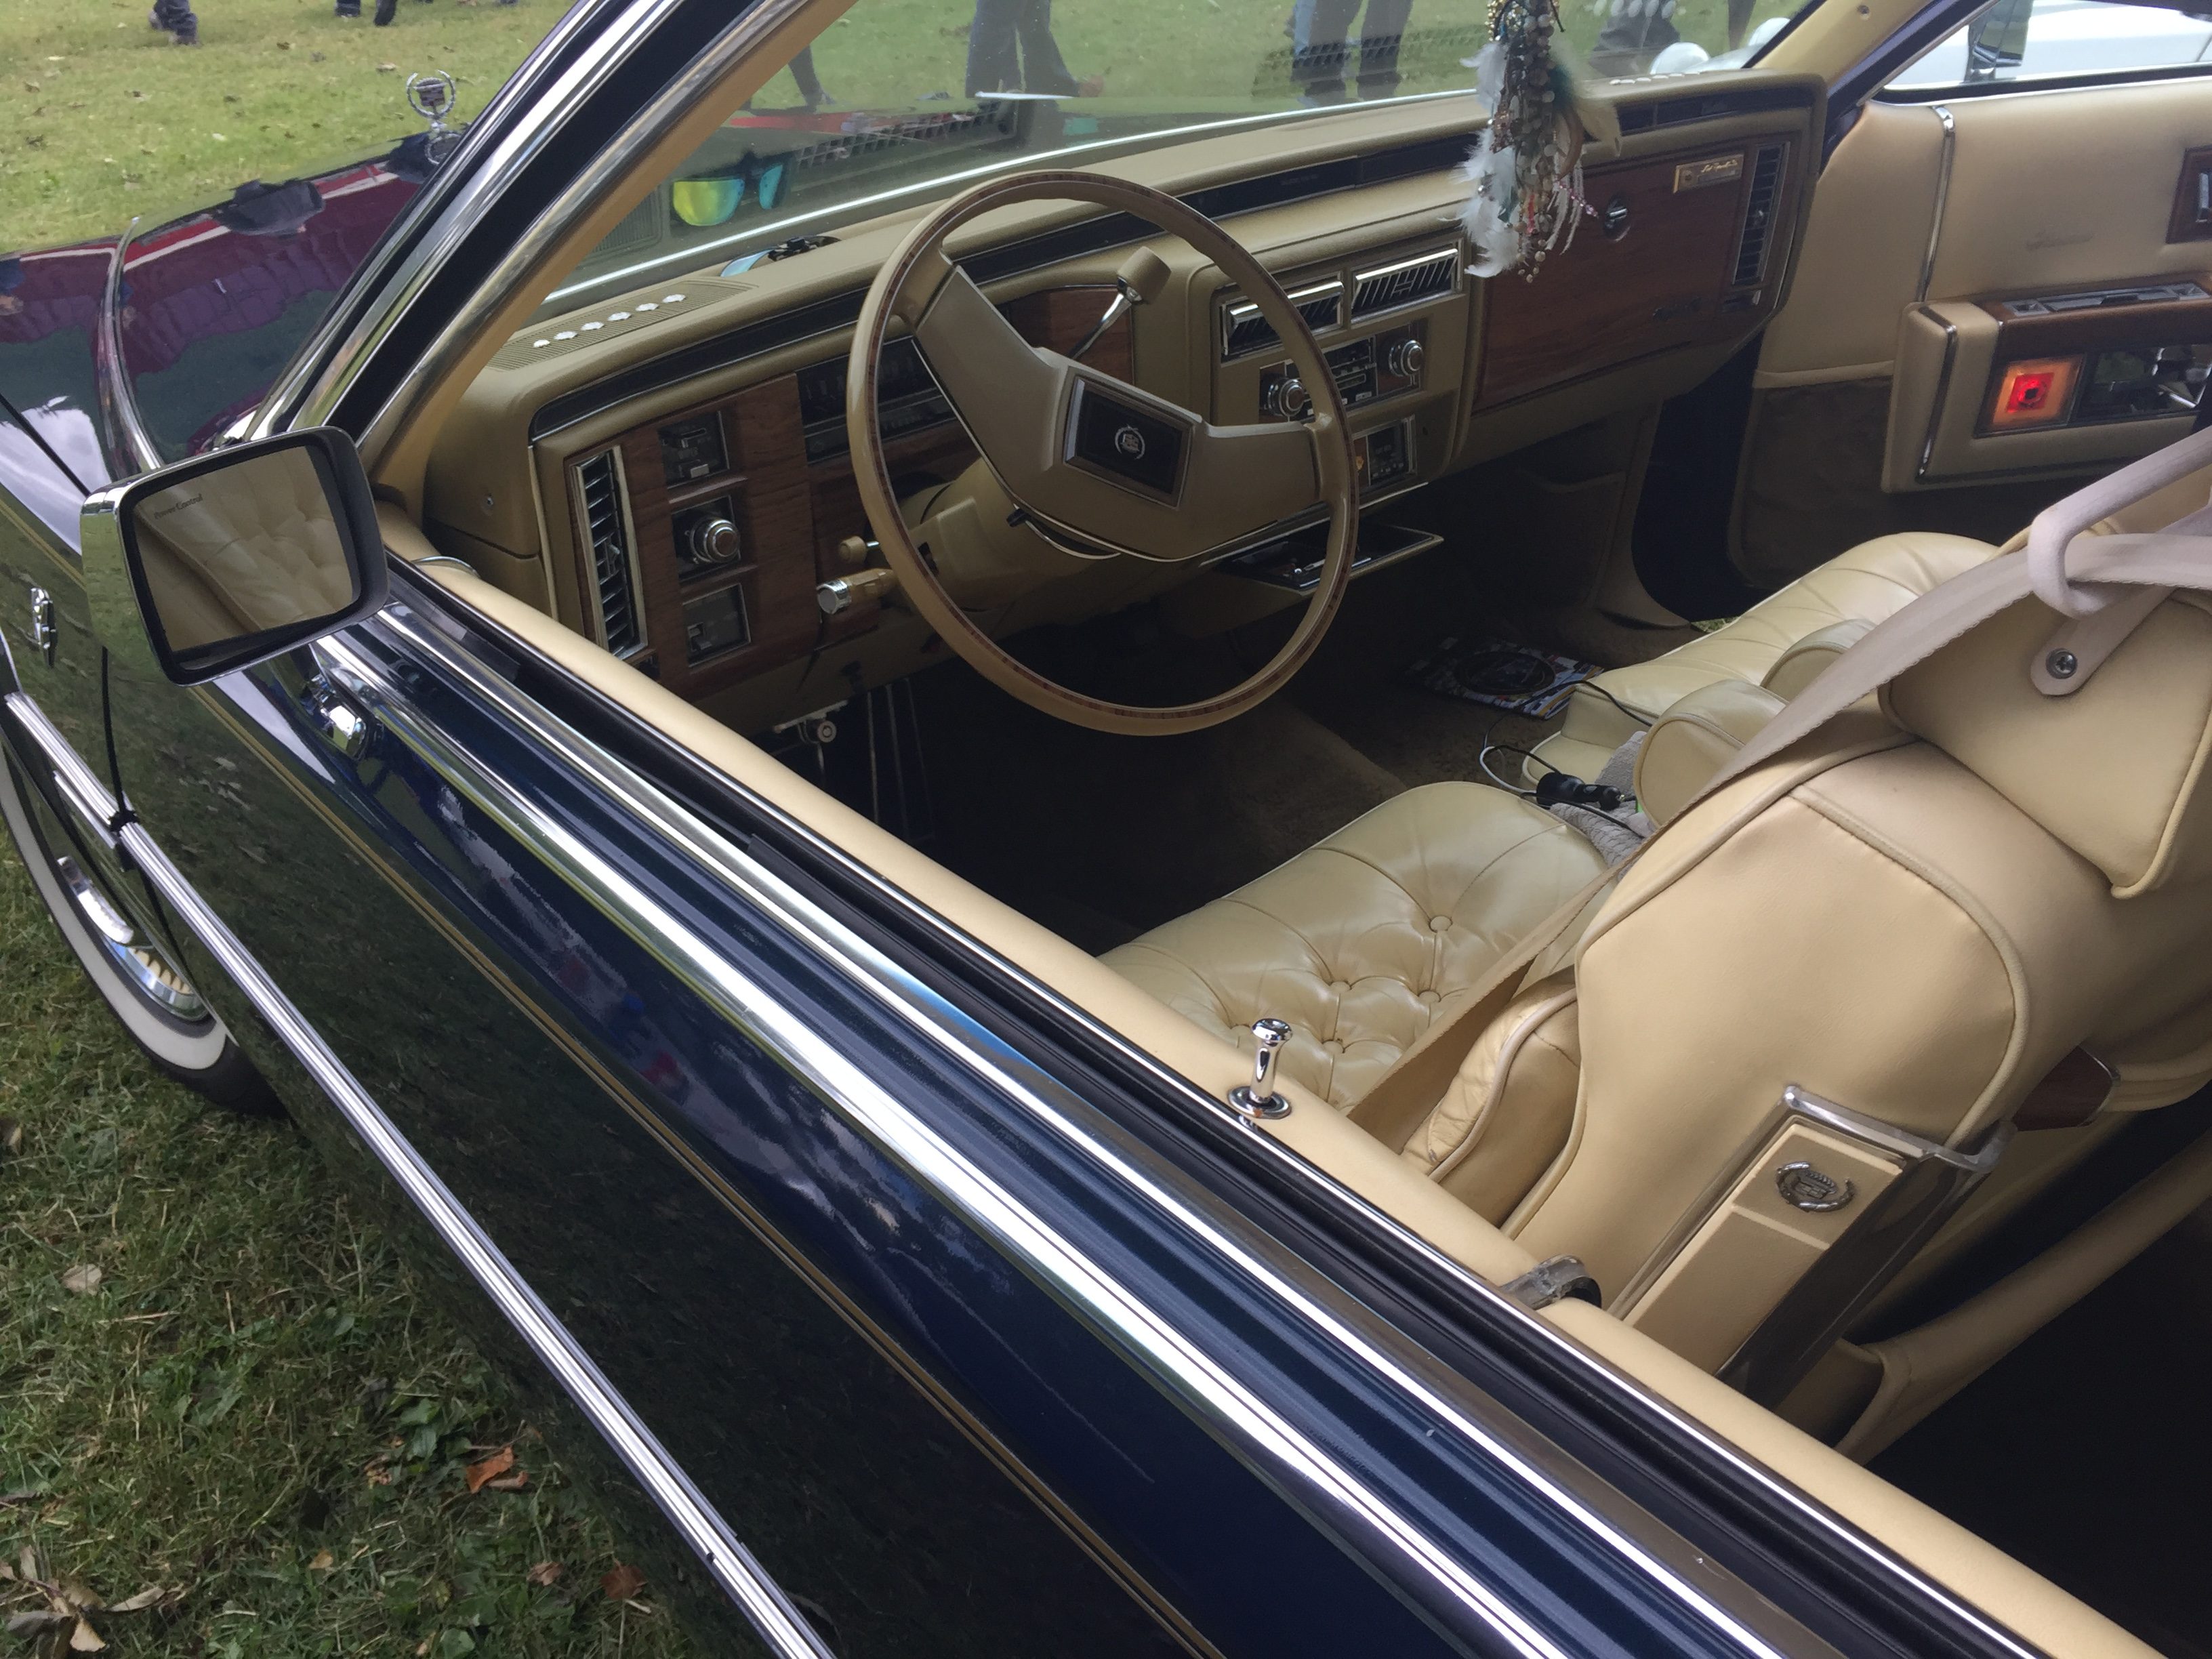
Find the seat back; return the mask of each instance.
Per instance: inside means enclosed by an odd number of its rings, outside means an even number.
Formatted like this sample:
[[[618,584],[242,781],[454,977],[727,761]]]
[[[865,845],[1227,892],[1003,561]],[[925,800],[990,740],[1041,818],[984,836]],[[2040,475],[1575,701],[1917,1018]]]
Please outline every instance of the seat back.
[[[1689,805],[1625,875],[1581,940],[1570,1004],[1546,1001],[1541,1046],[1521,1041],[1553,1073],[1576,1054],[1571,1124],[1545,1172],[1510,1201],[1480,1178],[1481,1109],[1509,1109],[1516,1095],[1498,1042],[1477,1042],[1470,1072],[1409,1144],[1406,1155],[1481,1204],[1536,1254],[1579,1256],[1621,1316],[1723,1375],[1755,1366],[1762,1346],[1826,1346],[1819,1328],[1775,1334],[1810,1301],[1838,1321],[1881,1285],[1995,1160],[2022,1105],[2060,1079],[2096,1079],[2082,1109],[2146,1109],[2184,1097],[2212,1076],[2212,599],[2185,590],[2158,602],[2085,683],[2060,695],[2034,679],[2060,619],[2033,598],[2010,604],[1895,678],[1877,709],[1861,705]],[[1770,1395],[1795,1379],[1786,1364],[1764,1378]]]

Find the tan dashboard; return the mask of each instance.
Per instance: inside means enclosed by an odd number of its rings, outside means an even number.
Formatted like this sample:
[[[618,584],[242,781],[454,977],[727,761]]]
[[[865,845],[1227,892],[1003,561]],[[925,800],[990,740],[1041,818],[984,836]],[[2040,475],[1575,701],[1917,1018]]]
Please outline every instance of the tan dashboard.
[[[741,726],[790,717],[831,682],[839,696],[927,663],[935,641],[870,596],[826,611],[817,592],[870,563],[869,532],[844,452],[844,357],[860,289],[910,221],[903,217],[853,227],[832,244],[731,276],[714,271],[541,321],[508,343],[469,392],[429,470],[424,528],[439,547]],[[1366,508],[1577,424],[1686,391],[1747,341],[1781,301],[1821,118],[1820,88],[1804,78],[1746,74],[1699,86],[1617,83],[1623,137],[1586,155],[1589,216],[1536,280],[1470,278],[1455,220],[1465,186],[1455,175],[1480,113],[1458,98],[1301,126],[1304,155],[1249,133],[1127,157],[1115,169],[1186,196],[1264,258],[1312,325],[1353,419]],[[1168,289],[1093,346],[1089,362],[1221,423],[1297,419],[1310,398],[1265,320],[1211,265],[1168,238],[1152,240],[1174,273]],[[1101,314],[1129,237],[1075,210],[1004,213],[952,249],[1030,342],[1071,351]],[[917,491],[959,476],[975,455],[914,346],[899,341],[885,354],[880,403],[892,465]],[[1253,579],[1286,601],[1297,586],[1295,543],[1229,550],[1202,581]],[[1091,582],[1070,604],[1110,609],[1194,573]],[[991,626],[1011,632],[1044,614],[1017,603]]]

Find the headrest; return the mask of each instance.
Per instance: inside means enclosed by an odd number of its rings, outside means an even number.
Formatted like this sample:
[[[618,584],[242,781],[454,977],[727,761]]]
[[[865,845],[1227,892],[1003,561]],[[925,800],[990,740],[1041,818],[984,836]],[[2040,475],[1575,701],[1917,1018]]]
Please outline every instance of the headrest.
[[[2179,591],[2157,606],[2077,691],[2055,697],[2037,690],[2029,671],[2042,659],[2062,618],[2035,598],[2015,602],[1894,678],[1882,692],[1883,707],[1898,725],[1942,749],[2106,875],[2119,898],[2212,875],[2212,807],[2205,800],[2208,751],[2212,751],[2212,598]]]
[[[1853,617],[1835,622],[1802,638],[1783,653],[1761,681],[1761,685],[1785,702],[1795,698],[1826,667],[1873,629],[1869,619]]]
[[[1733,678],[1707,685],[1675,701],[1649,730],[1635,762],[1634,792],[1642,810],[1657,823],[1669,823],[1784,705],[1784,699],[1766,689]]]

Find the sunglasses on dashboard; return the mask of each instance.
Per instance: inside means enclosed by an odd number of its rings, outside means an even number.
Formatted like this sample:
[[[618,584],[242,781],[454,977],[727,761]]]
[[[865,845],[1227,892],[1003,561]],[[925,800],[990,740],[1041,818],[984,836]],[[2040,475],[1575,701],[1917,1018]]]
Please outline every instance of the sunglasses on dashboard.
[[[729,221],[744,202],[749,189],[753,191],[763,210],[773,210],[779,204],[783,192],[787,162],[781,157],[765,161],[749,150],[735,166],[713,173],[674,180],[672,185],[672,204],[678,218],[696,228],[718,226]]]

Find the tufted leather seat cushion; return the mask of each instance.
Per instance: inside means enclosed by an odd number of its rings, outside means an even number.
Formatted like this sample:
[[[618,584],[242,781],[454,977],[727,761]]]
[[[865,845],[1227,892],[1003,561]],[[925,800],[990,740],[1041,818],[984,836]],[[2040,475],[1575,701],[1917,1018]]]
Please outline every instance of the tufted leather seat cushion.
[[[1688,694],[1726,679],[1761,684],[1795,645],[1842,622],[1880,623],[1950,578],[1994,556],[1998,550],[1986,543],[1936,532],[1909,532],[1878,538],[1854,548],[1772,594],[1734,622],[1658,658],[1597,675],[1594,683],[1650,722]],[[1531,781],[1553,767],[1589,780],[1638,725],[1597,693],[1579,689],[1571,701],[1562,730],[1538,745],[1525,770]],[[1786,696],[1802,688],[1798,683],[1784,690]]]
[[[1445,781],[1400,794],[1260,879],[1109,952],[1102,959],[1137,985],[1211,1031],[1249,1048],[1249,1024],[1263,1016],[1285,1019],[1295,1028],[1282,1063],[1285,1073],[1341,1108],[1353,1103],[1437,1018],[1454,1009],[1504,952],[1601,873],[1604,863],[1589,841],[1553,815],[1492,787]]]

